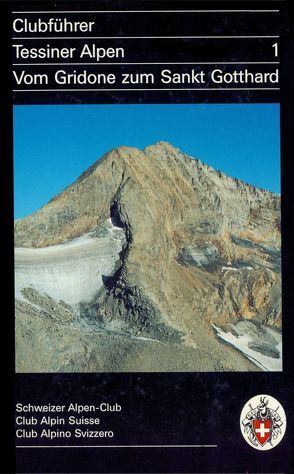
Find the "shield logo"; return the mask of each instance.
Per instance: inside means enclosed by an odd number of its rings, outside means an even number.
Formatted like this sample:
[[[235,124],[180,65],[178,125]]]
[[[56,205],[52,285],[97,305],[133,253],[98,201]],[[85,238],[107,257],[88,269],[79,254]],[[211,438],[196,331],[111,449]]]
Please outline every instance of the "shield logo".
[[[265,445],[265,443],[271,439],[272,431],[272,420],[269,419],[265,420],[259,420],[256,419],[252,420],[252,427],[256,438],[258,442],[261,446]]]

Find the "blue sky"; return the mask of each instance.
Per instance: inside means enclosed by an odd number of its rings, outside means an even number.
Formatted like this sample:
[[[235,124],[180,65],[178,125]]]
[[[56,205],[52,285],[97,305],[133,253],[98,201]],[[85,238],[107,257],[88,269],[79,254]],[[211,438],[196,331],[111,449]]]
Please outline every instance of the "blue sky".
[[[118,105],[64,105],[14,106],[14,168],[15,190],[15,217],[20,218],[32,213],[71,183],[88,167],[110,149],[120,145],[134,146],[141,149],[160,140],[166,141],[217,169],[227,174],[259,187],[276,192],[280,192],[280,149],[279,104],[143,104]]]

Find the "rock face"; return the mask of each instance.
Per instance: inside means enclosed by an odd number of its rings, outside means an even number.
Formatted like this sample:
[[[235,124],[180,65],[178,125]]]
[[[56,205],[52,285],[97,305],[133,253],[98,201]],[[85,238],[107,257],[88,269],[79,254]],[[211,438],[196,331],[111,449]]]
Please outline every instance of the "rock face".
[[[143,370],[255,370],[254,365],[231,347],[219,341],[213,328],[246,320],[259,326],[270,326],[278,331],[281,327],[280,230],[280,199],[278,195],[258,189],[239,180],[231,178],[192,158],[164,141],[141,150],[128,147],[115,148],[95,163],[71,185],[37,212],[15,223],[18,336],[17,349],[18,371]],[[43,337],[48,338],[41,365],[30,369],[27,346]],[[61,319],[67,326],[69,341],[51,328],[56,322],[56,307],[61,301],[73,316]],[[90,360],[83,367],[77,361],[78,357],[70,343],[71,331],[85,347]],[[128,344],[128,353],[143,354],[140,369],[130,357],[122,356]],[[59,265],[69,276],[68,289],[58,280],[60,273],[54,266]],[[89,241],[78,253],[71,253],[74,242]],[[68,260],[54,263],[54,251]],[[46,257],[43,261],[45,271],[38,269],[42,264],[42,252]],[[117,343],[117,360],[113,354],[113,346]],[[55,358],[50,356],[51,346],[55,347]],[[29,326],[33,336],[25,336]],[[110,235],[112,228],[116,229],[116,235]],[[108,346],[109,358],[105,347],[101,348],[101,344]],[[277,358],[276,351],[267,350]],[[55,281],[60,292],[54,291]],[[52,300],[52,315],[48,299]],[[169,361],[162,362],[165,353]],[[34,325],[38,326],[36,335]]]

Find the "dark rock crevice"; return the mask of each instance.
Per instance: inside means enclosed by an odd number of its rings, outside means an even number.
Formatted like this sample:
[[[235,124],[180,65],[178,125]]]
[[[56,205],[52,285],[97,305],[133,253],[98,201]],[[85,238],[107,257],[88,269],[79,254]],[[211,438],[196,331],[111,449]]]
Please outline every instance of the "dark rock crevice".
[[[133,239],[131,224],[120,200],[120,189],[111,202],[110,211],[110,216],[113,224],[124,229],[126,240],[122,250],[119,255],[119,261],[116,270],[112,276],[103,276],[103,282],[106,290],[100,294],[96,304],[98,319],[104,323],[113,320],[121,320],[127,324],[129,332],[136,335],[142,335],[162,340],[167,340],[180,341],[181,336],[179,332],[165,324],[161,314],[155,303],[150,300],[137,285],[130,285],[128,278],[127,262]]]

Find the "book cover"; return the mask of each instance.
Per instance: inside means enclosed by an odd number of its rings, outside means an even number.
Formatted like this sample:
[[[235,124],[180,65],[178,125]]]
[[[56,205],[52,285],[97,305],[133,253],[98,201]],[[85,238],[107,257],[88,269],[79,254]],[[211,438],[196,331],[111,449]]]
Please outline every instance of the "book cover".
[[[7,439],[16,454],[2,472],[29,473],[238,473],[287,474],[293,471],[293,322],[292,318],[293,208],[293,50],[290,9],[285,1],[186,1],[109,1],[5,2],[1,5],[6,68],[2,78],[3,185],[5,256],[5,311],[7,350],[4,360],[14,395],[7,389]]]

